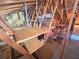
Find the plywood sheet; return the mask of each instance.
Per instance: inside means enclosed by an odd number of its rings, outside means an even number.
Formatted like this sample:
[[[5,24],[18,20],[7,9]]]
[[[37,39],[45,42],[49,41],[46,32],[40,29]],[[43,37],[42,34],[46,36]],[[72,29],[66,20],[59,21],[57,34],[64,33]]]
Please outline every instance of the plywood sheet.
[[[39,28],[41,29],[37,28],[28,28],[30,29],[23,28],[25,29],[21,29],[16,31],[15,30],[16,38],[17,41],[26,40],[31,37],[36,36],[37,36],[42,33],[46,32],[46,29],[43,29]]]
[[[23,42],[27,48],[30,54],[31,54],[37,50],[41,47],[43,46],[44,42],[44,40],[41,41],[36,38],[29,40],[25,42]]]
[[[44,40],[41,41],[37,39],[37,37],[39,33],[41,35],[41,33],[44,33],[46,31],[46,29],[39,29],[39,28],[29,28],[29,29],[24,28],[24,29],[21,29],[16,31],[16,37],[17,37],[17,45],[19,41],[19,43],[22,43],[23,42],[26,47],[31,55],[34,52],[39,49],[41,46],[43,46],[43,42],[44,42]],[[31,37],[34,37],[32,39],[27,39]],[[36,35],[37,35],[37,36]],[[35,36],[35,37],[34,36]]]

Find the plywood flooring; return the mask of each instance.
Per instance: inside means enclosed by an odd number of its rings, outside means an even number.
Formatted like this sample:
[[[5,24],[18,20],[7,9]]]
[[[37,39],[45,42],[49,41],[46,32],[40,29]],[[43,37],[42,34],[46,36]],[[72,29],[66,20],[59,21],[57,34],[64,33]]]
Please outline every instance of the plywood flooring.
[[[33,28],[30,28],[28,29],[25,28],[20,30],[15,31],[16,37],[17,42],[18,41],[26,39],[33,36],[37,35],[46,31],[46,29]]]

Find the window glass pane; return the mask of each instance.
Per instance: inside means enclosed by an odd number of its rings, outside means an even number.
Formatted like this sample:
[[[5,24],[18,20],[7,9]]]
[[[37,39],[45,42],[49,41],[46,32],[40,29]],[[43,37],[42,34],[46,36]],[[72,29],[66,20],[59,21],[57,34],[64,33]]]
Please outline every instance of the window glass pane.
[[[18,27],[25,25],[24,24],[25,19],[24,18],[23,12],[19,12],[15,13],[11,13],[6,15],[5,17],[8,23],[15,28]]]

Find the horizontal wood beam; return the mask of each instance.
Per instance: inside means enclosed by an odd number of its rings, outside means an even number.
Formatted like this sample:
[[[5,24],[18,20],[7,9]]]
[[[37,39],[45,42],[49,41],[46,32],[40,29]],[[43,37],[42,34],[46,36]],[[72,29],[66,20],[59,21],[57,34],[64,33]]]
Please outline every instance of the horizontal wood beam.
[[[9,5],[21,4],[25,2],[29,4],[30,3],[35,2],[35,0],[27,0],[29,1],[25,0],[18,0],[20,1],[16,0],[11,1],[13,0],[6,0],[8,1],[5,0],[0,2],[0,6],[4,6]]]
[[[3,11],[4,10],[16,8],[23,7],[23,4],[20,4],[16,5],[12,5],[8,6],[0,7],[0,11]]]
[[[15,8],[7,10],[0,11],[0,15],[8,14],[9,13],[21,10],[23,9],[20,7],[19,8]]]
[[[12,5],[1,7],[0,8],[0,13],[1,15],[6,14],[7,14],[16,10],[22,10],[23,8],[23,4],[15,4],[17,5]],[[29,6],[36,4],[34,2],[32,3],[26,4]]]

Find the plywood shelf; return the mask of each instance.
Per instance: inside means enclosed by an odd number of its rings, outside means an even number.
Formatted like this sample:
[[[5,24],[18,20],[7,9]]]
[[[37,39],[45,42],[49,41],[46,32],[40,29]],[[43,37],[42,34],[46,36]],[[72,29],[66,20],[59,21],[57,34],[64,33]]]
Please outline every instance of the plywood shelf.
[[[25,46],[28,50],[30,54],[31,54],[37,50],[41,47],[43,46],[44,40],[38,40],[37,37],[38,36],[46,32],[46,29],[33,28],[29,28],[29,29],[24,28],[24,29],[17,30],[15,33],[16,33],[17,44],[22,43],[24,43]]]
[[[32,39],[46,32],[46,29],[33,28],[28,28],[30,29],[23,28],[25,29],[18,30],[15,32],[16,36],[16,39],[17,43],[20,43],[30,39]]]

